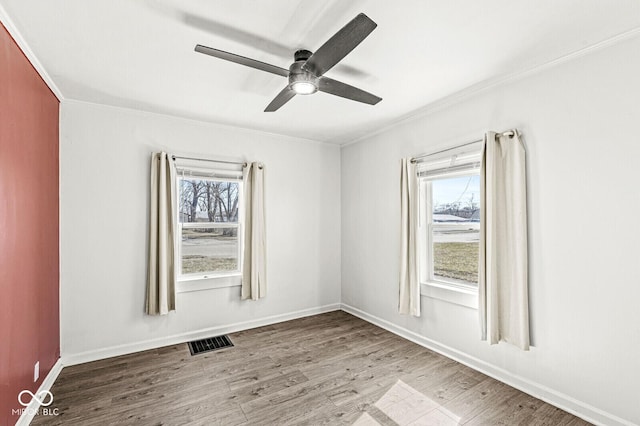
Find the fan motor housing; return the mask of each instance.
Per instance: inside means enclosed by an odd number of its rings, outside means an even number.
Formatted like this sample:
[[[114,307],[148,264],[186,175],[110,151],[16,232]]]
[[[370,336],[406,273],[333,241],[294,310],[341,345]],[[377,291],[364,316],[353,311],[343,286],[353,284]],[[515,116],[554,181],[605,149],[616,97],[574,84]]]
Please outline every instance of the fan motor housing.
[[[299,61],[304,61],[308,60],[311,56],[313,52],[303,49],[299,49],[301,50],[297,50],[294,54],[294,59],[296,62]]]

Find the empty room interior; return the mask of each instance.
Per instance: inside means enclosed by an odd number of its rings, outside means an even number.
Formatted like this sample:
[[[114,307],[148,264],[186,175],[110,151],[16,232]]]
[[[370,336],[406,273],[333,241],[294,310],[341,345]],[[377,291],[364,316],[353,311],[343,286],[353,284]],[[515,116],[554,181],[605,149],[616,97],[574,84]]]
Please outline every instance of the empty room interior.
[[[412,0],[230,1],[126,0],[96,1],[0,0],[0,425],[584,425],[629,426],[640,425],[640,223],[634,218],[640,205],[640,9],[638,0]]]

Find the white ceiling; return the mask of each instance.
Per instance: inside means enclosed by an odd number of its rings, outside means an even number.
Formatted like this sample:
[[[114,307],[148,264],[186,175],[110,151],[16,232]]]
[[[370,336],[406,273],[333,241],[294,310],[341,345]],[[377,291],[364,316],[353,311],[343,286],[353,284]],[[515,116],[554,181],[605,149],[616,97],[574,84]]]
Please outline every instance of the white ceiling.
[[[342,143],[363,136],[407,116],[418,109],[471,86],[536,67],[640,27],[640,4],[639,0],[330,0],[322,1],[194,0],[189,2],[174,0],[0,0],[8,16],[65,98],[145,110],[323,141]],[[301,47],[313,51],[361,11],[378,23],[378,28],[327,75],[383,97],[377,106],[369,106],[321,93],[295,98],[275,113],[263,113],[264,108],[286,84],[285,78],[193,52],[198,43],[288,68],[293,61],[293,52]]]

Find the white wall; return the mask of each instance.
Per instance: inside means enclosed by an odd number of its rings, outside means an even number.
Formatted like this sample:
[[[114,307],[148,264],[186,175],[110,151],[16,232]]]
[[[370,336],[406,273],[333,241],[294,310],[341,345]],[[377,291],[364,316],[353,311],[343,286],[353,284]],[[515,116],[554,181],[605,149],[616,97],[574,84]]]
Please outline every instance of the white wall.
[[[605,424],[625,423],[615,416],[640,425],[640,188],[640,54],[640,40],[635,38],[480,93],[342,149],[342,302],[394,327],[410,331],[476,365],[499,374]],[[479,340],[478,311],[438,300],[422,297],[423,317],[411,318],[397,314],[399,249],[399,158],[479,139],[486,129],[499,131],[514,127],[521,129],[527,149],[528,167],[530,249],[530,294],[531,324],[534,348],[526,353],[505,344],[490,346]]]
[[[61,106],[60,128],[61,316],[61,356],[68,364],[154,346],[206,329],[248,322],[254,325],[262,319],[298,312],[311,313],[324,306],[340,303],[340,149],[336,146],[123,109],[65,100]],[[240,301],[240,287],[234,287],[177,294],[177,312],[160,318],[143,314],[145,293],[150,154],[160,150],[206,157],[257,160],[266,164],[267,248],[268,295],[260,301]]]

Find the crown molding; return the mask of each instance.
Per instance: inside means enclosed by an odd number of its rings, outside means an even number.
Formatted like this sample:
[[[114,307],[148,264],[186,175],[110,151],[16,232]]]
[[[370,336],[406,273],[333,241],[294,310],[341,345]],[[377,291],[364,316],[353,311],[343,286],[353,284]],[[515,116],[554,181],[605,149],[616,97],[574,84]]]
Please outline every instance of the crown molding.
[[[4,26],[33,67],[59,101],[63,101],[64,97],[60,89],[55,83],[44,67],[37,58],[16,26],[14,22],[10,17],[4,7],[0,3],[0,23]]]
[[[403,124],[425,117],[433,113],[459,103],[475,95],[496,87],[520,80],[543,71],[603,49],[610,47],[640,35],[640,26],[602,41],[536,66],[482,81],[432,102],[407,114],[401,116],[370,132],[340,144],[343,147],[362,142],[374,136],[385,132]]]

